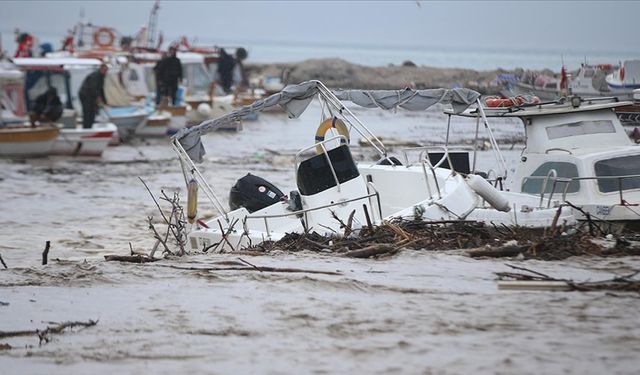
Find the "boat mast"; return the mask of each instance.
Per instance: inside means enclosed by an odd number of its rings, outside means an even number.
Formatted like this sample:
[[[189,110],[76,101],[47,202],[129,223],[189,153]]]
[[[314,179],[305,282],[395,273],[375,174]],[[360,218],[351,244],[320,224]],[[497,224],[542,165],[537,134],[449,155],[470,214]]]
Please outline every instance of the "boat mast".
[[[147,48],[153,48],[155,44],[155,38],[157,31],[158,18],[159,4],[159,0],[156,0],[151,10],[147,29],[148,31]]]

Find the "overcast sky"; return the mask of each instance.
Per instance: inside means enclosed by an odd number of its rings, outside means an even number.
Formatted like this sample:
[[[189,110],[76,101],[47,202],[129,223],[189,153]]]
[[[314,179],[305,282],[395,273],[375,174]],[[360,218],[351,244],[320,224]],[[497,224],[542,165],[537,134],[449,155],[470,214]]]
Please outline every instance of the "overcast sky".
[[[590,1],[514,1],[474,2],[456,1],[440,2],[426,1],[168,1],[160,2],[159,27],[166,36],[165,40],[184,35],[214,44],[219,40],[221,44],[263,41],[314,44],[363,45],[446,46],[455,48],[530,49],[576,50],[590,52],[640,50],[636,27],[640,8],[640,2]],[[86,18],[95,24],[112,26],[125,35],[133,34],[148,21],[152,1],[23,1],[0,1],[0,25],[5,49],[13,50],[13,31],[16,27],[36,35],[42,41],[53,41],[56,46],[63,35],[79,19],[80,9],[84,8]]]

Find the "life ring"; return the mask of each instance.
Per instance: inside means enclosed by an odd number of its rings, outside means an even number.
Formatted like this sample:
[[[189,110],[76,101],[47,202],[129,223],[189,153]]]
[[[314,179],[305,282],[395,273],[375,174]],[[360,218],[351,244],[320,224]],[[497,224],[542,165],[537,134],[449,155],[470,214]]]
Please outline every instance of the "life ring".
[[[334,118],[329,118],[323,121],[319,126],[316,133],[315,138],[316,143],[324,142],[326,133],[331,129],[336,129],[339,135],[343,136],[347,139],[341,139],[341,144],[348,144],[350,139],[349,136],[349,131],[347,125],[340,119],[333,117]],[[316,148],[316,154],[323,154],[323,149],[319,144]]]
[[[110,28],[104,27],[99,27],[93,34],[93,40],[94,44],[100,48],[110,48],[113,46],[116,37],[114,32]]]

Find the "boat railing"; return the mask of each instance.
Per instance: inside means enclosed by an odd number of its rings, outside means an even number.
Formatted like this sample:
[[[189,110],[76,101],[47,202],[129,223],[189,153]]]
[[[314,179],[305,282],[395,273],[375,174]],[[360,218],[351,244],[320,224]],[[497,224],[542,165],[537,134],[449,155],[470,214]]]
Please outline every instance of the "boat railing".
[[[225,209],[220,200],[197,167],[182,146],[178,140],[174,139],[171,143],[174,150],[178,156],[183,172],[185,179],[185,183],[187,183],[187,174],[191,173],[192,177],[197,181],[199,186],[201,186],[204,193],[213,206],[217,209],[227,222],[229,222],[227,209]]]
[[[434,196],[429,179],[429,172],[431,172],[435,186],[436,191],[439,199],[443,198],[442,197],[436,172],[436,169],[441,167],[445,161],[447,161],[452,175],[456,174],[453,163],[451,159],[448,147],[444,146],[419,146],[421,147],[416,147],[401,149],[407,168],[413,164],[409,162],[408,152],[419,152],[418,159],[422,168],[428,193],[431,200]],[[429,149],[430,147],[442,150],[443,154],[442,156],[434,166],[429,159]]]
[[[319,146],[321,148],[322,152],[326,159],[335,182],[339,192],[342,185],[341,184],[338,178],[332,162],[328,154],[328,151],[325,144],[338,140],[342,143],[347,143],[347,139],[344,135],[339,135],[324,140],[316,143],[311,146],[302,149],[295,154],[294,161],[294,173],[297,173],[300,162],[301,156],[304,153],[312,149],[316,149],[316,151]]]
[[[380,215],[379,220],[381,220],[381,211],[382,213],[380,197],[378,192],[374,190],[374,192],[366,195],[342,201],[316,207],[294,211],[282,214],[260,215],[256,215],[246,216],[245,220],[254,219],[263,219],[266,233],[270,233],[269,224],[269,219],[273,219],[294,216],[298,217],[302,216],[305,223],[308,223],[308,213],[311,212],[326,209],[337,206],[341,206],[345,204],[362,200],[369,200],[375,196],[377,202],[379,215]],[[247,230],[246,225],[245,227],[245,233]]]
[[[620,198],[620,205],[626,205],[630,204],[624,199],[624,191],[629,189],[623,189],[623,181],[626,179],[632,179],[636,178],[640,179],[640,174],[620,176],[596,176],[574,177],[558,177],[556,172],[552,177],[551,174],[556,171],[552,169],[546,176],[530,176],[523,179],[523,183],[529,180],[543,180],[540,196],[540,206],[541,208],[547,186],[550,180],[553,184],[549,196],[547,204],[547,208],[549,208],[553,197],[559,184],[563,186],[561,200],[566,202],[566,197],[569,192],[569,188],[572,182],[587,181],[613,180],[617,180],[618,193]]]

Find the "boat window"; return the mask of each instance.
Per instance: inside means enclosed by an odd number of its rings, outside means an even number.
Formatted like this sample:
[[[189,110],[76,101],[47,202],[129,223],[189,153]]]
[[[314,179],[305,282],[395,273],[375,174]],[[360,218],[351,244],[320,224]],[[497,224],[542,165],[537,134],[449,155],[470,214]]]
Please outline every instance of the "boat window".
[[[544,180],[550,170],[553,169],[557,172],[557,176],[568,178],[578,177],[577,165],[569,162],[547,162],[538,167],[529,178],[525,178],[522,185],[522,192],[533,194],[540,194]],[[580,187],[579,181],[571,181],[567,190],[567,193],[574,193],[579,191]],[[555,193],[559,193],[563,192],[567,184],[563,182],[558,182],[555,189]],[[549,180],[544,193],[547,194],[551,192],[553,188],[553,182]]]
[[[595,172],[597,177],[610,176],[627,176],[640,175],[640,155],[633,155],[629,156],[619,157],[599,161],[595,163]],[[625,178],[620,181],[617,179],[599,179],[598,184],[599,190],[604,193],[618,191],[619,189],[619,184],[621,183],[622,190],[640,189],[640,178]]]
[[[590,78],[594,76],[594,70],[592,69],[587,69],[586,71],[585,69],[584,76],[586,78]]]
[[[557,83],[553,82],[551,83],[547,83],[545,86],[545,88],[550,89],[556,89],[557,87]]]
[[[588,121],[581,121],[559,125],[547,127],[546,130],[548,137],[550,140],[567,137],[590,134],[611,133],[615,133],[615,128],[611,120],[590,120]]]

